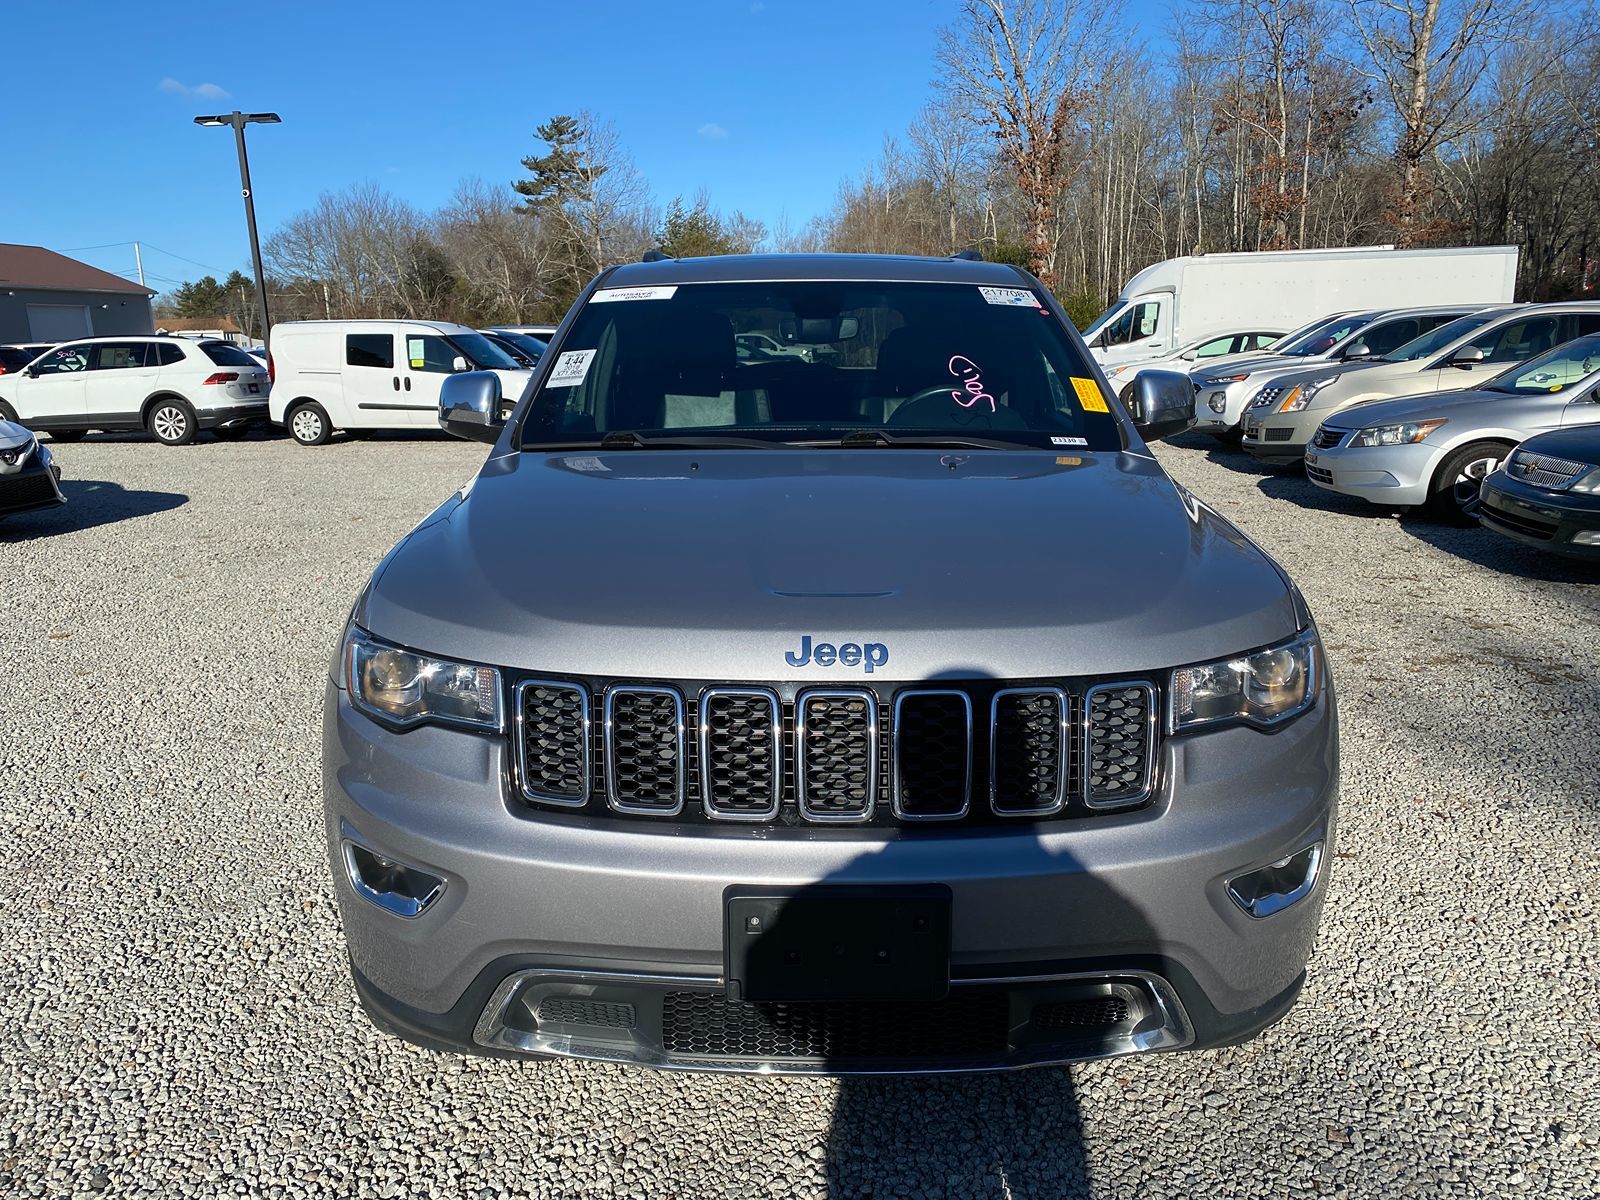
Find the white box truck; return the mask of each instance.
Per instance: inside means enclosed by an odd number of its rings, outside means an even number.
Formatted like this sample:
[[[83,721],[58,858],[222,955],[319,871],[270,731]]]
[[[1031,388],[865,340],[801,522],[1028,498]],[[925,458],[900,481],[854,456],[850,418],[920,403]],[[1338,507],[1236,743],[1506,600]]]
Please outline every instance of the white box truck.
[[[1381,246],[1310,250],[1204,254],[1157,262],[1132,276],[1117,299],[1083,334],[1095,358],[1106,367],[1155,359],[1209,335],[1250,328],[1293,329],[1326,315],[1344,311],[1413,307],[1449,303],[1498,304],[1512,301],[1518,264],[1518,247],[1510,246],[1405,250]]]

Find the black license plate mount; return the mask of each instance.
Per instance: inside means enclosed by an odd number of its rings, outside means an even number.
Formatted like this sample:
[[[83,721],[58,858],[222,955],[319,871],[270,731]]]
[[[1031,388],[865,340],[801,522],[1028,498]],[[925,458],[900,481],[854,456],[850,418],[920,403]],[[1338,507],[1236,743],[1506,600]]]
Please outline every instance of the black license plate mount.
[[[870,886],[818,885],[800,890],[734,886],[725,891],[725,978],[731,999],[754,1002],[931,1001],[943,999],[949,990],[952,902],[950,889],[943,885]]]

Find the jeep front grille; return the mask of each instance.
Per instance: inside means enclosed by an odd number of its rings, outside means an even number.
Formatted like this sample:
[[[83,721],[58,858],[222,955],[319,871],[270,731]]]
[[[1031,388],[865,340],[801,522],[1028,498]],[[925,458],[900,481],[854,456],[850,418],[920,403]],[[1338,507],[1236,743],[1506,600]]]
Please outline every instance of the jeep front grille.
[[[1091,810],[1133,808],[1150,800],[1156,785],[1158,691],[1148,681],[1010,685],[985,680],[933,685],[886,685],[830,688],[619,681],[526,679],[516,682],[515,783],[521,798],[531,804],[662,818],[792,824],[835,823],[993,822],[1087,815]]]

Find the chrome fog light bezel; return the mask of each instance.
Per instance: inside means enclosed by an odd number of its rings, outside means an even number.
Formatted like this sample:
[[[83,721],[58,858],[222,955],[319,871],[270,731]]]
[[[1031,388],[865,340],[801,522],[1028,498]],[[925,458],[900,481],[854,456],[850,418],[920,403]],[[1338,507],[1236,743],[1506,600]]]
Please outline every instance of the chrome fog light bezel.
[[[1232,903],[1252,920],[1264,920],[1294,907],[1310,895],[1320,881],[1325,845],[1319,840],[1272,862],[1239,873],[1225,880],[1225,889]],[[1305,865],[1298,881],[1284,891],[1263,891],[1258,887],[1249,887],[1245,881],[1259,880],[1270,872],[1288,870],[1300,859],[1305,859]]]

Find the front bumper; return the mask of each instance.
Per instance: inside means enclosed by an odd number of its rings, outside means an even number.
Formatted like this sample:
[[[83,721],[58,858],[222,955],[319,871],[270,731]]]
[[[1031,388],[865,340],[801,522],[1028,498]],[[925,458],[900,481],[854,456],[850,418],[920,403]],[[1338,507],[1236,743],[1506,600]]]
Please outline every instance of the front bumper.
[[[19,471],[0,475],[0,516],[17,514],[67,503],[59,488],[60,469],[52,463],[48,464],[33,462]]]
[[[1196,429],[1207,433],[1224,434],[1239,428],[1241,415],[1246,398],[1246,385],[1242,381],[1231,384],[1207,387],[1201,386],[1196,388]]]
[[[1497,471],[1486,478],[1480,488],[1479,506],[1474,513],[1482,526],[1498,534],[1541,549],[1579,559],[1600,560],[1600,544],[1587,545],[1573,540],[1577,534],[1600,534],[1600,497],[1554,491],[1533,486]]]
[[[1340,444],[1327,448],[1307,445],[1303,457],[1308,478],[1323,489],[1364,499],[1381,506],[1413,506],[1423,504],[1428,498],[1429,487],[1441,450],[1425,442],[1416,444],[1353,448],[1346,445],[1356,430],[1333,430],[1342,434]]]
[[[221,428],[239,428],[268,423],[268,403],[266,398],[204,409],[196,411],[197,429],[205,431]]]
[[[1331,854],[1337,793],[1337,720],[1330,691],[1312,711],[1270,734],[1239,727],[1165,742],[1156,801],[1138,812],[1000,828],[746,828],[645,824],[533,811],[510,798],[505,740],[428,727],[397,735],[369,721],[330,681],[324,716],[324,794],[330,857],[357,988],[377,1023],[425,1045],[479,1053],[552,1053],[702,1069],[848,1071],[992,1069],[1241,1040],[1278,1018],[1294,1001],[1317,928]],[[950,1001],[977,1006],[1009,1031],[1004,1044],[951,1057],[921,1050],[904,1058],[770,1053],[759,1031],[737,1030],[750,1054],[711,1054],[666,1036],[667,1004],[700,1006],[701,1024],[728,1031],[762,1006],[724,1005],[724,897],[733,884],[795,890],[824,884],[880,888],[932,882],[949,886],[952,906]],[[1227,895],[1226,880],[1320,842],[1326,851],[1309,895],[1273,917],[1249,917]],[[358,896],[345,858],[349,843],[445,881],[436,901],[408,920]],[[1098,998],[1124,1001],[1130,1021],[1090,1038],[1040,1038],[1036,1006],[1082,1004]],[[630,1024],[603,1036],[533,1016],[553,996],[565,1011],[630,1012]],[[936,1018],[959,1024],[966,1009],[901,1005],[908,1029]],[[812,1015],[817,1021],[858,1020],[836,1005]]]
[[[1270,464],[1298,463],[1302,460],[1309,442],[1325,413],[1306,410],[1294,413],[1262,413],[1246,410],[1241,422],[1242,448],[1259,461]]]

